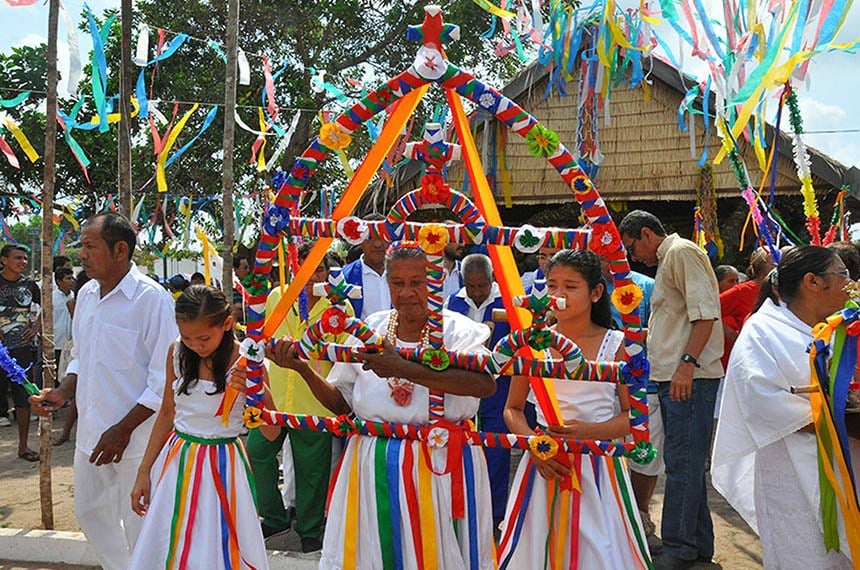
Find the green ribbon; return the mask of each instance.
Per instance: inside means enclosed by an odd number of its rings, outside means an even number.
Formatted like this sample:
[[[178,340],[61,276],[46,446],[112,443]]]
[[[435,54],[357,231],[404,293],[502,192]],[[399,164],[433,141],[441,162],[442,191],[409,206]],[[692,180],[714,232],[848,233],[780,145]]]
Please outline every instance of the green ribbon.
[[[378,529],[380,542],[380,551],[383,562],[383,569],[395,569],[393,535],[389,496],[389,487],[387,477],[387,445],[390,440],[386,438],[376,438],[374,454],[376,500]]]
[[[649,570],[654,570],[654,565],[648,553],[649,552],[639,526],[635,524],[635,512],[633,509],[633,504],[630,498],[630,492],[627,487],[626,473],[622,466],[619,458],[613,457],[611,461],[622,496],[625,510],[633,528],[638,547],[646,562]]]
[[[169,566],[175,557],[176,535],[179,530],[179,513],[182,502],[182,491],[184,480],[185,465],[187,457],[187,452],[192,442],[186,441],[182,446],[180,457],[174,502],[174,508],[171,523],[169,550],[167,556],[166,561]]]
[[[236,441],[237,437],[215,438],[205,438],[184,433],[178,430],[174,430],[174,433],[180,438],[186,441],[196,443],[203,445],[221,445],[233,443]]]

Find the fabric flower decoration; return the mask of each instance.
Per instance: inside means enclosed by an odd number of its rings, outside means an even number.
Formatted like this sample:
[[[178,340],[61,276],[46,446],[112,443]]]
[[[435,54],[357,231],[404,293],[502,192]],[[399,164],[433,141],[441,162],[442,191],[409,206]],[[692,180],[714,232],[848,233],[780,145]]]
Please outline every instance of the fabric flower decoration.
[[[429,447],[436,448],[440,448],[444,447],[448,444],[449,436],[449,430],[441,427],[435,427],[430,429],[426,437],[426,441]]]
[[[422,355],[421,362],[426,366],[436,371],[442,371],[448,368],[450,364],[450,357],[444,350],[438,349],[431,349],[425,351]]]
[[[544,461],[546,461],[558,454],[558,443],[552,438],[546,435],[539,435],[529,438],[529,449],[536,457]]]
[[[310,176],[310,168],[300,160],[292,167],[291,176],[302,186],[309,180]]]
[[[636,284],[631,282],[625,285],[615,288],[611,296],[611,300],[613,304],[620,313],[625,315],[630,313],[638,307],[643,297],[642,289]]]
[[[250,406],[243,411],[243,419],[245,426],[249,429],[257,428],[265,424],[263,420],[262,412],[258,407]]]
[[[592,251],[596,254],[603,257],[610,258],[617,257],[617,252],[621,250],[622,244],[621,239],[617,229],[614,224],[608,223],[597,223],[592,225],[592,232],[589,245]]]
[[[572,180],[571,186],[576,196],[588,193],[592,188],[592,184],[588,178],[588,177],[583,174],[579,176],[577,176]]]
[[[481,107],[488,110],[492,109],[496,105],[498,101],[497,96],[493,93],[489,91],[485,91],[479,98],[478,102]]]
[[[290,220],[290,214],[289,209],[283,206],[276,205],[272,205],[267,208],[264,218],[264,228],[269,235],[278,235],[288,227]]]
[[[273,189],[277,192],[283,185],[287,180],[287,174],[282,169],[278,168],[278,169],[272,176],[271,184]]]
[[[265,342],[261,340],[259,341],[254,341],[251,337],[247,337],[240,343],[239,350],[240,355],[248,359],[248,360],[260,363],[264,361],[265,357]]]
[[[428,254],[437,254],[443,251],[448,243],[448,234],[445,226],[438,224],[426,224],[421,227],[418,234],[418,242],[420,247]]]
[[[349,216],[342,219],[337,222],[337,233],[346,241],[351,245],[355,246],[360,244],[367,240],[369,235],[369,229],[365,221],[353,216]]]
[[[381,105],[386,107],[396,100],[397,96],[393,91],[388,85],[384,85],[376,91],[376,95],[377,99]]]
[[[442,204],[447,202],[451,195],[451,189],[442,176],[438,174],[425,174],[421,179],[421,197],[425,202]]]
[[[543,244],[544,240],[544,233],[533,226],[524,223],[516,233],[514,239],[516,248],[523,253],[529,254],[537,252]]]
[[[559,137],[555,132],[545,127],[537,122],[529,131],[526,137],[527,146],[530,153],[537,158],[546,158],[551,156],[558,150],[559,144]]]
[[[339,437],[348,437],[354,435],[358,433],[355,423],[346,416],[338,416],[339,421],[335,427],[335,431]]]
[[[636,444],[634,448],[626,452],[625,455],[632,461],[640,465],[644,465],[649,463],[655,459],[658,452],[650,442],[641,441]]]
[[[323,312],[321,319],[321,324],[323,332],[334,335],[338,335],[343,333],[346,330],[348,315],[341,310],[335,307],[331,307]]]
[[[855,321],[848,325],[846,331],[848,335],[852,336],[856,336],[860,335],[860,321]]]
[[[242,283],[247,293],[252,297],[263,295],[269,292],[268,282],[264,277],[251,273],[242,280]]]
[[[553,336],[551,330],[544,328],[531,328],[529,335],[529,345],[537,350],[545,350],[551,346]]]
[[[328,122],[321,127],[319,138],[321,143],[328,148],[334,150],[344,150],[351,142],[351,135],[344,130],[343,127],[336,122]]]

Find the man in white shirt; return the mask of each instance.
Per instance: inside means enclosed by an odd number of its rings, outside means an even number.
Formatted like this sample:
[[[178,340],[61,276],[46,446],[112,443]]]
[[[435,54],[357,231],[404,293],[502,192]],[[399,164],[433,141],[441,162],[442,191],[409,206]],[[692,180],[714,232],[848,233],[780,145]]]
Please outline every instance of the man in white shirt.
[[[362,287],[362,298],[351,300],[356,316],[364,320],[370,315],[376,312],[391,309],[391,298],[385,270],[385,254],[390,243],[384,240],[374,239],[368,239],[361,244],[362,254],[360,258],[344,267],[342,273],[348,283]],[[383,219],[382,215],[372,214],[365,217],[366,221],[378,221]]]
[[[140,272],[131,260],[137,237],[128,220],[110,211],[93,216],[83,227],[80,260],[91,280],[79,291],[72,324],[75,343],[67,375],[58,388],[43,390],[42,395],[31,397],[33,409],[45,415],[60,407],[73,396],[77,402],[79,417],[74,464],[75,510],[80,526],[105,569],[126,569],[142,520],[131,511],[130,494],[165,387],[167,347],[178,337],[171,298],[163,288]]]
[[[510,326],[505,322],[493,322],[493,309],[504,309],[503,299],[497,282],[493,281],[493,272],[491,260],[488,256],[480,254],[470,254],[464,258],[461,264],[461,272],[464,285],[458,292],[445,301],[445,309],[468,316],[471,320],[489,326],[492,332],[488,347],[492,350],[496,343],[510,332]],[[493,518],[496,528],[504,518],[508,495],[510,466],[510,451],[496,448],[484,448],[493,498]],[[478,414],[479,428],[484,431],[506,433],[508,430],[503,417],[504,407],[510,387],[510,376],[497,376],[496,381],[496,392],[490,397],[482,398]]]
[[[53,323],[55,354],[55,362],[59,365],[62,352],[71,338],[72,324],[72,314],[74,299],[73,289],[75,284],[74,271],[68,267],[59,267],[54,273],[55,287],[52,294],[53,306]],[[63,372],[58,369],[58,378]]]

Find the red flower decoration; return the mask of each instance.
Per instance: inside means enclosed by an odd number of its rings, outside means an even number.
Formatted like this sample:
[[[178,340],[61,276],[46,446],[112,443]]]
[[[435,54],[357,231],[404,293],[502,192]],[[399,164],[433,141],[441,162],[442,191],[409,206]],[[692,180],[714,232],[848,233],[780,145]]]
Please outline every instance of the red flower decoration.
[[[353,240],[359,240],[362,236],[360,229],[361,226],[359,221],[355,219],[349,219],[345,221],[343,227],[343,231],[345,236]]]
[[[323,312],[321,320],[321,324],[323,332],[334,335],[342,334],[345,331],[347,323],[348,315],[339,309],[334,307],[331,307]]]
[[[852,336],[856,336],[860,335],[860,321],[855,321],[848,325],[846,331],[848,335]]]
[[[592,226],[592,233],[590,243],[590,248],[596,254],[608,258],[613,258],[615,253],[619,251],[621,247],[621,239],[616,227],[613,224],[599,223]]]
[[[421,180],[421,196],[424,201],[432,203],[445,203],[449,198],[451,194],[451,189],[442,176],[438,174],[425,174]]]

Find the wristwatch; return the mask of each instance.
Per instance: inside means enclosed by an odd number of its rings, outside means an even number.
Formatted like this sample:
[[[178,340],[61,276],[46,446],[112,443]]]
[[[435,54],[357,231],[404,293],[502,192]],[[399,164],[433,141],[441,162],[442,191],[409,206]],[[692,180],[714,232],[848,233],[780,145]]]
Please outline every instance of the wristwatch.
[[[691,363],[697,368],[701,368],[701,366],[696,358],[691,355],[688,353],[684,353],[680,358],[681,362]]]

